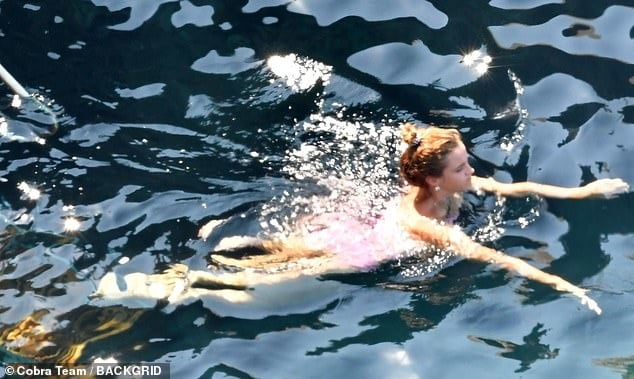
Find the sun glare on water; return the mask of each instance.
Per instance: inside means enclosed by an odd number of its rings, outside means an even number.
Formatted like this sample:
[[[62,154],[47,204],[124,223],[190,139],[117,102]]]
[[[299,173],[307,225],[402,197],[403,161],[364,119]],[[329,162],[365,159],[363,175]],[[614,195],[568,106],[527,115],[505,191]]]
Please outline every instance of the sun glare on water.
[[[41,196],[41,191],[36,188],[32,186],[25,182],[21,182],[20,184],[19,182],[18,188],[22,191],[24,196],[28,199],[33,201],[38,200]]]
[[[483,52],[479,50],[475,50],[463,56],[462,63],[469,67],[473,68],[479,75],[485,74],[489,69],[492,61],[492,57]]]
[[[271,72],[279,78],[289,87],[296,92],[303,91],[313,87],[320,79],[323,83],[327,83],[330,78],[332,67],[308,58],[298,56],[295,54],[291,54],[284,56],[273,55],[267,59],[267,65]]]
[[[76,218],[72,217],[66,217],[64,221],[64,231],[69,232],[75,232],[79,230],[81,225],[79,221]]]

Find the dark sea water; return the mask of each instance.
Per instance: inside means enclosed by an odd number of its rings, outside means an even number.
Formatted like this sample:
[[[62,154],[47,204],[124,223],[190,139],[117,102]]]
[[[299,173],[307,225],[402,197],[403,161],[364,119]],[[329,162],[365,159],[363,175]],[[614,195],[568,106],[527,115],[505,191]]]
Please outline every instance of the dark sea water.
[[[266,287],[254,302],[237,304],[199,300],[174,305],[130,299],[103,301],[91,296],[104,274],[157,273],[177,262],[206,271],[209,252],[222,237],[288,230],[298,215],[347,207],[370,213],[397,191],[398,127],[403,121],[456,126],[463,134],[477,174],[505,181],[529,180],[574,187],[598,178],[621,178],[634,185],[634,11],[633,1],[525,0],[458,1],[391,0],[250,0],[228,1],[114,0],[30,1],[0,0],[0,63],[55,112],[57,124],[30,99],[12,108],[12,89],[0,84],[0,226],[2,230],[0,264],[0,356],[4,362],[91,362],[112,357],[120,362],[170,362],[172,377],[303,378],[344,377],[375,378],[634,378],[634,196],[630,193],[611,200],[552,200],[530,197],[496,202],[496,198],[471,196],[466,225],[481,241],[585,288],[604,310],[599,317],[571,297],[489,265],[462,260],[431,275],[420,275],[426,263],[411,259],[387,263],[372,272],[301,279]],[[206,242],[196,237],[202,223],[228,219]],[[470,66],[462,57],[475,49],[483,55]]]

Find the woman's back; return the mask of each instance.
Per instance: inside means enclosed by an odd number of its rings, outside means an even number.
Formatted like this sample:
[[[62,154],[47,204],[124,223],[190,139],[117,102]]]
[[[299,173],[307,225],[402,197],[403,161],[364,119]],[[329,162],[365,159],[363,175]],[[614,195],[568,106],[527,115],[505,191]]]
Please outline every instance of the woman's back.
[[[382,261],[419,252],[426,246],[422,241],[415,239],[402,227],[400,205],[401,197],[394,199],[387,203],[385,208],[378,216],[370,218],[364,218],[345,213],[328,213],[307,219],[302,225],[302,237],[309,249],[322,250],[333,254],[333,259],[341,265],[363,270],[377,266]]]

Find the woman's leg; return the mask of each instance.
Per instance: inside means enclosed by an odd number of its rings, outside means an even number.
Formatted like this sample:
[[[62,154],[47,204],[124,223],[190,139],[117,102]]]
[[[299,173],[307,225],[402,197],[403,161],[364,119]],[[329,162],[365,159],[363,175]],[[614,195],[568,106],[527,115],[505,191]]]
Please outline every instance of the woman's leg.
[[[332,255],[320,250],[315,250],[308,247],[300,237],[289,237],[283,240],[268,240],[250,239],[247,244],[243,244],[244,240],[233,239],[233,241],[225,242],[221,241],[218,245],[227,248],[222,250],[232,250],[251,247],[265,251],[267,254],[254,255],[245,257],[238,259],[229,258],[220,254],[214,254],[210,257],[218,263],[234,267],[258,269],[266,271],[284,271],[285,267],[290,267],[300,265],[305,266],[311,259],[321,263]],[[215,252],[220,252],[216,247]]]

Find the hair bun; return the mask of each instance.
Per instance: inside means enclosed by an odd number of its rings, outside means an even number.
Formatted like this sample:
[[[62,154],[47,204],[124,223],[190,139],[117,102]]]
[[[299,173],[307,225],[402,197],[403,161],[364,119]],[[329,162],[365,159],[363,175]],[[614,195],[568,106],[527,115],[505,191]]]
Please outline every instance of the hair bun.
[[[404,142],[409,145],[414,145],[412,144],[420,145],[420,137],[418,136],[419,132],[418,127],[411,123],[405,123],[401,128],[401,134]]]

